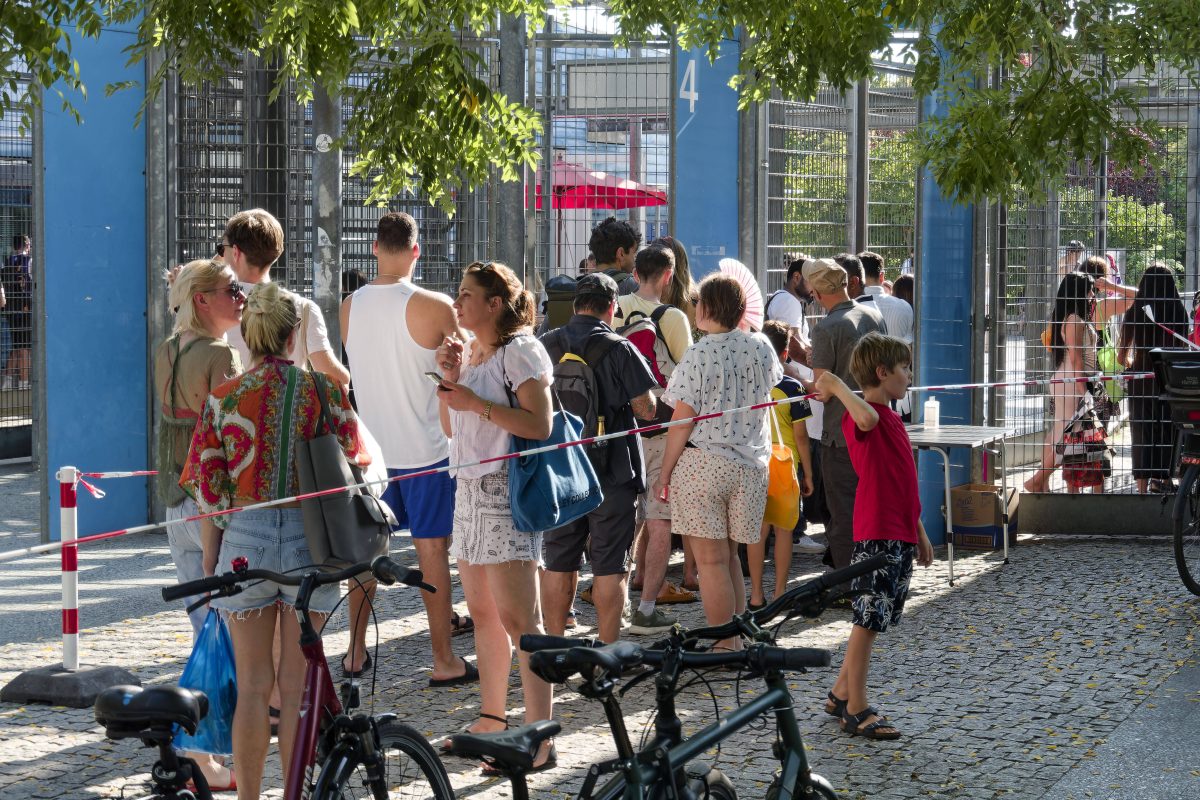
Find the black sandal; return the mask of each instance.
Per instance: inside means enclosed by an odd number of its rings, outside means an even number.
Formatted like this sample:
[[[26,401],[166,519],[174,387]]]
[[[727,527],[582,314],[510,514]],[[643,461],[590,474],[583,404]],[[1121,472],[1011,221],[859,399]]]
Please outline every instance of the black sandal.
[[[841,727],[846,732],[853,736],[862,736],[867,739],[878,740],[893,740],[901,738],[901,733],[892,725],[874,708],[870,706],[858,714],[849,714],[848,709],[843,711]],[[863,723],[872,716],[877,717],[876,721],[860,728]],[[891,733],[881,733],[880,729],[890,729]]]
[[[509,726],[506,718],[482,712],[477,716],[481,719],[489,719],[495,721],[502,722],[506,731]],[[449,755],[453,755],[451,737],[447,736],[442,742],[440,746],[443,756]],[[464,725],[458,732],[469,734],[473,732],[469,729],[477,720]]]
[[[474,632],[474,623],[471,617],[467,615],[461,615],[454,611],[451,618],[451,637],[457,637],[466,634],[470,634]]]
[[[834,708],[831,712],[827,704],[824,710],[827,715],[841,719],[845,712],[848,701],[848,699],[841,699],[835,696],[831,690],[827,694],[827,702],[833,704]]]

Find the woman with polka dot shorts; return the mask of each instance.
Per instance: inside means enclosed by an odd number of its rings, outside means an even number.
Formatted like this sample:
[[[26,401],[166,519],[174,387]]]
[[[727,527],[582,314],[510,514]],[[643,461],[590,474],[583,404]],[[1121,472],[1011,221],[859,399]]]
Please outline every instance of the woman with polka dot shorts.
[[[708,625],[721,625],[745,610],[745,593],[737,545],[758,541],[767,497],[768,463],[770,452],[769,409],[726,415],[669,429],[660,479],[653,491],[670,502],[674,531],[691,537],[701,579],[701,597]],[[718,273],[701,281],[696,309],[696,326],[708,334],[686,351],[669,382],[663,399],[674,406],[674,420],[770,401],[771,390],[782,377],[782,367],[765,337],[737,329],[746,309],[745,295],[738,281]],[[742,648],[739,636],[716,643],[716,647],[733,650]]]

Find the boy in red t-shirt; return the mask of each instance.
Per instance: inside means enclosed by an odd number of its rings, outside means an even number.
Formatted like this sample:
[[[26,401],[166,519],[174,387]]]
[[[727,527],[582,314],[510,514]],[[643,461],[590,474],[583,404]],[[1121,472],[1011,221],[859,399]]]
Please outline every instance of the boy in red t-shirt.
[[[824,708],[828,714],[840,717],[843,731],[871,739],[897,739],[901,733],[867,702],[867,677],[873,643],[878,633],[899,622],[907,595],[915,558],[923,567],[933,562],[933,550],[921,522],[916,470],[908,434],[899,416],[888,406],[889,402],[904,397],[911,381],[911,355],[908,345],[900,339],[872,332],[860,339],[851,356],[850,371],[863,390],[861,398],[831,371],[823,373],[815,387],[823,403],[836,396],[847,409],[841,421],[851,461],[860,480],[854,506],[853,564],[881,553],[889,555],[889,565],[854,581],[851,588],[868,592],[854,599],[854,623],[841,670]]]

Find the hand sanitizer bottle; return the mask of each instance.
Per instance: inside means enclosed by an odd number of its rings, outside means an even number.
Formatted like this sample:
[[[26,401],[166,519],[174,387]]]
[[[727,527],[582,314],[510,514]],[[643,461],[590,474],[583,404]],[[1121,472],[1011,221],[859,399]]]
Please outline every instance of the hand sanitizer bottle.
[[[924,410],[923,423],[926,428],[935,428],[939,427],[940,419],[940,405],[936,397],[930,397],[924,404]]]

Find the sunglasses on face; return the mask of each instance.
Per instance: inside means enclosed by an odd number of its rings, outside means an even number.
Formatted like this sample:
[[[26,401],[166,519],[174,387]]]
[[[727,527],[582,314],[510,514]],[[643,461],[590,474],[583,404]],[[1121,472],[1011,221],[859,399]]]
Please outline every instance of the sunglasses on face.
[[[226,245],[222,242],[217,244],[215,249],[216,253],[219,257],[223,257],[225,252]]]
[[[244,296],[245,292],[239,282],[233,282],[227,286],[207,291],[210,293],[226,293],[232,299],[237,299]]]

